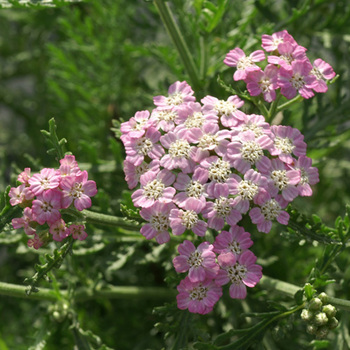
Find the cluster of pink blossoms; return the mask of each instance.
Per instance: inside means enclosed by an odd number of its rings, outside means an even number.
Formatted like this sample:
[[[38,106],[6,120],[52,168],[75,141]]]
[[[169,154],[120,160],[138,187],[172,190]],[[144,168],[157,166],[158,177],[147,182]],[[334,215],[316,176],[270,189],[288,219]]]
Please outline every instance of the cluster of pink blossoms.
[[[235,81],[244,80],[247,85],[247,89],[252,96],[257,96],[262,94],[265,101],[272,102],[276,97],[276,89],[280,88],[281,94],[288,99],[295,97],[297,93],[307,99],[315,95],[313,91],[319,93],[324,93],[328,89],[326,81],[335,77],[335,73],[330,65],[319,58],[311,63],[306,54],[307,49],[299,45],[291,35],[285,30],[269,35],[262,35],[262,48],[269,53],[266,66],[263,70],[255,63],[265,61],[265,52],[262,50],[253,51],[248,57],[241,48],[236,48],[230,51],[226,56],[224,63],[231,67],[237,67],[233,77]]]
[[[191,87],[184,81],[174,83],[169,87],[168,96],[154,96],[155,108],[151,111],[139,111],[128,121],[121,124],[121,139],[125,146],[126,156],[124,163],[125,178],[130,189],[135,189],[131,196],[135,207],[141,208],[140,215],[147,222],[141,229],[141,234],[147,239],[154,239],[160,244],[169,242],[171,233],[176,236],[190,232],[199,237],[204,237],[208,229],[217,234],[213,243],[204,241],[197,247],[188,239],[178,246],[179,255],[172,260],[177,273],[189,273],[179,284],[177,300],[179,308],[202,314],[209,313],[222,294],[222,285],[230,284],[229,291],[231,298],[244,299],[248,293],[246,287],[254,287],[262,277],[262,267],[256,264],[256,256],[249,249],[253,243],[248,232],[238,225],[243,216],[248,216],[260,232],[269,233],[275,220],[284,225],[288,225],[289,215],[284,209],[298,196],[312,196],[311,186],[319,181],[318,170],[312,166],[312,160],[306,156],[306,144],[300,131],[289,126],[269,125],[262,115],[244,113],[241,108],[245,103],[237,96],[231,96],[225,101],[209,95],[197,103]],[[235,80],[245,79],[248,83],[248,89],[253,96],[263,92],[265,100],[271,102],[275,97],[275,88],[281,87],[281,92],[289,98],[293,97],[297,89],[303,97],[311,97],[310,86],[316,91],[325,91],[326,85],[322,78],[328,79],[334,73],[328,64],[316,60],[314,68],[304,69],[309,64],[304,51],[287,32],[283,31],[269,36],[263,36],[263,48],[277,55],[269,57],[269,64],[264,72],[252,63],[266,58],[263,51],[254,53],[247,58],[240,49],[235,49],[226,56],[225,63],[236,67]],[[323,77],[318,78],[318,71]]]
[[[75,239],[82,240],[86,239],[87,235],[84,225],[75,223],[68,226],[62,218],[60,210],[69,208],[74,206],[77,210],[81,211],[91,206],[91,197],[97,193],[96,184],[93,180],[88,180],[88,172],[80,169],[73,155],[66,155],[60,162],[60,169],[44,168],[38,173],[31,175],[31,168],[26,168],[18,177],[18,181],[22,184],[17,187],[11,188],[9,193],[10,199],[10,204],[13,206],[18,205],[24,209],[22,217],[13,219],[12,224],[15,229],[23,228],[26,234],[32,236],[28,241],[28,246],[38,249],[51,238],[48,233],[52,235],[52,239],[56,241],[61,241],[71,235]],[[44,227],[38,225],[47,225],[47,229]]]

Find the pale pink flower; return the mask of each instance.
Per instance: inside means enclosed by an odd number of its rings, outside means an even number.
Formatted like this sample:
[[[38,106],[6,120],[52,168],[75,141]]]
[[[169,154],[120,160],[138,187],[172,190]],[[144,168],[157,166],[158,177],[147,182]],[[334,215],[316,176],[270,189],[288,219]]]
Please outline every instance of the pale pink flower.
[[[215,113],[220,119],[222,125],[226,127],[230,127],[231,128],[237,125],[238,121],[242,120],[245,115],[246,114],[238,109],[244,105],[244,101],[235,95],[229,97],[226,101],[224,100],[219,100],[218,98],[211,96],[207,96],[202,99],[203,106],[202,110],[205,115]]]
[[[174,198],[174,203],[178,205],[181,208],[187,208],[191,206],[199,206],[202,210],[206,204],[206,194],[204,185],[208,179],[208,172],[201,167],[197,167],[193,173],[192,178],[188,175],[181,172],[178,175],[174,186],[177,190],[182,192],[177,193]]]
[[[265,101],[271,103],[276,97],[276,93],[275,91],[278,87],[277,82],[278,72],[278,68],[271,64],[266,66],[264,71],[260,70],[253,71],[248,73],[245,81],[247,84],[247,88],[251,96],[257,96],[262,94]]]
[[[60,165],[59,169],[61,176],[66,176],[71,174],[75,174],[79,172],[81,170],[80,169],[74,155],[65,155],[65,157],[64,158],[60,160]]]
[[[253,242],[250,237],[250,233],[245,232],[244,228],[236,225],[230,227],[229,231],[223,231],[215,238],[215,242],[213,243],[214,247],[214,252],[221,254],[222,253],[226,253],[230,252],[237,256],[241,254],[253,245]]]
[[[278,82],[278,86],[281,87],[281,92],[287,99],[291,99],[296,96],[297,92],[306,99],[310,98],[315,95],[312,90],[317,84],[317,81],[314,75],[310,74],[312,67],[311,63],[307,60],[296,60],[291,63],[291,67],[288,68],[283,66],[279,69]]]
[[[212,311],[215,304],[220,298],[222,295],[222,288],[214,283],[214,281],[209,279],[204,281],[198,282],[191,282],[188,276],[184,280],[183,279],[177,287],[179,293],[177,296],[177,304],[179,309],[183,310],[188,309],[190,313],[206,314]]]
[[[151,127],[146,131],[145,135],[139,138],[131,138],[126,134],[121,139],[124,143],[126,154],[126,160],[132,163],[136,166],[140,165],[144,160],[144,158],[148,156],[152,159],[158,159],[164,154],[164,150],[160,144],[158,144],[161,134],[155,127]]]
[[[221,254],[219,255],[218,260],[221,268],[215,280],[215,283],[222,286],[228,283],[231,283],[229,290],[230,298],[239,299],[245,299],[247,295],[247,291],[246,287],[252,288],[259,282],[262,276],[262,266],[255,264],[257,257],[249,250],[244,252],[240,255],[236,256],[230,252]]]
[[[265,169],[269,166],[268,159],[264,154],[265,149],[269,151],[273,146],[273,142],[271,138],[265,134],[258,137],[256,137],[253,131],[248,130],[234,137],[232,142],[228,144],[228,148],[227,153],[233,164],[233,165],[239,172],[244,173],[248,171],[254,164],[260,172]]]
[[[276,196],[277,193],[281,192],[282,196],[286,201],[291,202],[297,197],[299,192],[296,186],[301,181],[300,171],[298,170],[287,168],[284,162],[277,158],[271,160],[271,168],[263,174],[268,177],[269,181],[269,192],[272,197]]]
[[[160,160],[160,165],[169,170],[181,168],[182,172],[187,173],[192,172],[195,165],[195,163],[191,158],[192,152],[195,152],[194,148],[187,140],[183,138],[177,133],[169,132],[161,137],[160,141],[164,148],[168,149],[168,153],[163,156]]]
[[[329,80],[335,77],[335,73],[332,67],[327,63],[321,59],[316,59],[313,64],[313,67],[310,73],[310,74],[314,75],[316,79],[316,83],[313,88],[313,90],[319,93],[323,93],[327,91],[328,89],[327,82],[326,84],[325,80]]]
[[[229,52],[224,60],[225,64],[231,67],[236,67],[237,69],[233,77],[235,81],[242,80],[246,78],[248,72],[255,70],[261,69],[253,62],[259,62],[265,60],[265,55],[263,51],[259,50],[255,51],[248,56],[246,56],[243,50],[239,48],[235,48]]]
[[[50,225],[49,231],[52,235],[53,240],[57,241],[61,241],[70,235],[70,231],[67,227],[66,224],[63,219],[59,219]]]
[[[87,234],[85,231],[85,226],[83,225],[77,225],[73,224],[69,226],[69,234],[71,234],[73,238],[73,239],[77,239],[81,241],[86,239],[88,235]]]
[[[25,168],[23,172],[20,173],[17,180],[23,184],[27,185],[28,186],[29,186],[29,182],[28,181],[31,176],[31,169],[29,168]]]
[[[141,217],[147,221],[148,223],[142,226],[140,232],[145,238],[149,240],[155,238],[158,243],[161,244],[168,242],[170,239],[169,231],[170,225],[169,218],[171,210],[177,207],[172,203],[165,203],[157,202],[150,207],[146,208],[142,208],[140,212]]]
[[[219,267],[216,262],[216,256],[213,250],[214,246],[208,242],[203,242],[196,248],[192,242],[188,240],[186,240],[181,244],[179,246],[177,251],[181,254],[173,259],[173,264],[175,268],[176,272],[180,273],[184,272],[189,271],[188,276],[191,282],[202,282],[207,279],[213,279],[217,274]]]
[[[36,226],[37,224],[34,219],[32,213],[32,209],[28,207],[26,207],[23,212],[23,216],[20,218],[16,218],[12,219],[12,225],[14,229],[23,228],[26,234],[28,235],[32,235],[36,232],[35,228],[30,225]]]
[[[242,121],[233,129],[233,135],[237,135],[248,130],[253,132],[256,138],[257,138],[265,134],[272,138],[272,134],[270,128],[270,124],[266,122],[264,117],[262,115],[250,114],[244,116]]]
[[[91,199],[97,192],[96,183],[92,180],[88,180],[88,174],[85,170],[77,174],[73,174],[69,176],[63,177],[60,186],[63,195],[62,202],[62,207],[67,208],[73,203],[76,208],[80,211],[87,208],[91,207]]]
[[[54,189],[58,187],[60,183],[61,177],[61,175],[59,171],[51,168],[45,168],[40,171],[40,173],[35,174],[28,179],[28,183],[30,184],[30,189],[36,196],[49,189]]]
[[[151,116],[151,119],[154,120],[154,125],[157,129],[161,129],[165,132],[173,131],[175,127],[175,121],[178,117],[178,108],[176,107],[170,107],[172,108],[165,109],[159,108],[153,109]]]
[[[276,194],[276,198],[264,199],[261,203],[257,203],[261,206],[250,209],[249,215],[253,223],[258,225],[256,226],[260,232],[269,233],[272,227],[272,220],[276,220],[283,225],[287,225],[289,220],[289,214],[285,211],[281,210],[286,207],[288,203],[282,196]]]
[[[143,136],[148,128],[154,124],[154,120],[150,120],[150,112],[147,110],[143,110],[145,111],[140,111],[136,112],[136,114],[126,122],[122,123],[120,127],[120,131],[124,134],[126,134],[131,138],[139,138]]]
[[[164,203],[171,203],[176,191],[174,187],[166,187],[172,185],[175,179],[175,175],[167,169],[164,169],[157,173],[150,171],[144,174],[140,178],[141,188],[137,190],[133,193],[131,197],[135,206],[137,207],[148,208],[150,207],[157,201]]]
[[[9,192],[10,202],[11,205],[14,206],[19,204],[23,204],[23,205],[27,204],[24,202],[28,202],[31,201],[34,197],[34,193],[24,184],[21,185],[17,187],[12,187]]]
[[[294,45],[290,42],[286,42],[279,44],[278,47],[279,56],[272,55],[268,56],[268,63],[272,64],[281,65],[279,66],[286,68],[284,69],[289,69],[292,64],[297,60],[299,60],[303,61],[307,60],[306,53],[306,48],[303,47],[299,45]]]
[[[295,169],[299,169],[301,174],[300,181],[297,186],[298,191],[300,196],[311,196],[312,194],[312,190],[310,186],[315,184],[319,182],[319,178],[318,169],[316,168],[311,166],[312,164],[312,159],[305,156],[301,156],[296,162],[295,165]]]
[[[170,107],[178,106],[182,104],[195,101],[195,97],[193,96],[194,92],[190,86],[186,81],[181,82],[177,81],[169,87],[168,92],[168,96],[156,96],[153,98],[154,104],[158,107],[167,109]]]
[[[284,30],[272,34],[271,36],[266,34],[262,35],[262,45],[261,45],[267,52],[271,52],[277,50],[280,43],[289,42],[293,45],[297,45],[297,43],[294,39],[287,31],[288,30]]]
[[[27,245],[28,247],[32,247],[37,250],[45,243],[40,237],[40,236],[36,234],[35,233],[34,238],[30,239],[27,241]]]
[[[229,198],[229,192],[228,187],[217,187],[215,190],[216,197],[214,202],[208,202],[202,212],[203,217],[208,218],[208,226],[216,230],[221,230],[224,226],[226,221],[231,226],[236,224],[243,218],[240,212],[234,208],[234,202],[233,198]]]
[[[304,137],[298,129],[288,126],[276,125],[271,126],[271,130],[274,136],[273,146],[270,150],[271,155],[277,155],[280,160],[288,164],[292,164],[294,161],[292,154],[298,157],[306,155],[306,150],[307,144],[303,141]]]
[[[158,172],[159,170],[159,160],[153,160],[148,164],[145,162],[141,163],[140,165],[136,166],[132,163],[126,160],[125,160],[123,164],[124,166],[125,180],[127,181],[129,189],[133,189],[134,188],[138,185],[140,180],[140,176],[147,172],[148,171]]]
[[[202,237],[206,234],[207,223],[204,221],[199,219],[198,215],[201,211],[202,207],[200,203],[192,203],[191,205],[187,205],[185,211],[180,209],[172,209],[170,213],[170,226],[174,235],[179,235],[183,234],[187,230],[191,230],[195,234]]]
[[[268,197],[267,189],[268,189],[267,179],[258,172],[250,168],[245,174],[243,179],[237,175],[234,176],[231,181],[230,194],[235,195],[233,202],[234,207],[243,214],[249,210],[251,201],[255,202],[259,199],[263,199]]]
[[[43,192],[39,195],[37,197],[32,203],[32,212],[34,220],[38,222],[42,226],[46,221],[50,225],[61,218],[61,214],[59,210],[62,208],[61,199],[62,201],[62,192],[57,189],[50,189]]]

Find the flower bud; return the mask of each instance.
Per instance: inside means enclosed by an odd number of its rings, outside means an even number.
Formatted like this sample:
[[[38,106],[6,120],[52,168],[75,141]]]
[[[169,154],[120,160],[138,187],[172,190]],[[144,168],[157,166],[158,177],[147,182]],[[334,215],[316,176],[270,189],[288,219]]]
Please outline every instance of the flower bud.
[[[322,326],[328,323],[328,318],[326,314],[327,313],[321,312],[320,312],[315,315],[315,324],[319,326]]]
[[[329,329],[333,329],[337,327],[339,323],[339,321],[334,317],[333,317],[329,320],[328,325],[328,327]]]
[[[316,325],[310,324],[308,325],[307,326],[307,330],[306,328],[307,333],[312,334],[310,335],[315,335],[318,329],[318,327]]]
[[[316,335],[315,333],[316,339],[322,339],[326,337],[329,331],[329,328],[326,326],[322,326],[324,327],[319,328],[316,333]]]
[[[322,305],[322,301],[318,298],[314,298],[310,301],[309,308],[311,310],[317,311],[321,309]]]
[[[301,313],[301,316],[302,320],[306,321],[307,322],[311,321],[314,315],[311,311],[307,309],[303,309]]]
[[[322,302],[324,304],[326,304],[328,301],[328,295],[325,293],[323,292],[319,294],[318,297]]]
[[[322,311],[327,314],[328,318],[330,319],[334,317],[335,317],[337,310],[333,305],[329,304],[326,305],[322,307]]]

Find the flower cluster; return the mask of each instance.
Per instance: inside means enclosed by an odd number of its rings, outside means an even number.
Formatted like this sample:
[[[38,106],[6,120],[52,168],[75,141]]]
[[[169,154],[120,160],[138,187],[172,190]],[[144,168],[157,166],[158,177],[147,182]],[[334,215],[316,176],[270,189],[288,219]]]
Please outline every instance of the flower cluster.
[[[247,84],[247,89],[251,96],[257,96],[262,94],[265,101],[272,102],[276,97],[276,90],[280,88],[280,93],[288,99],[292,99],[298,93],[303,97],[307,99],[314,96],[314,91],[318,93],[324,93],[328,89],[326,81],[335,77],[335,73],[330,65],[318,57],[312,64],[306,54],[307,49],[297,43],[293,37],[285,30],[269,35],[262,35],[262,47],[268,54],[267,58],[267,64],[263,70],[256,63],[261,62],[266,60],[265,53],[263,50],[257,50],[247,56],[242,49],[236,48],[230,51],[226,56],[224,63],[231,67],[235,67],[236,70],[233,77],[235,81],[242,80]]]
[[[24,209],[22,217],[13,219],[12,224],[15,229],[23,228],[26,234],[32,236],[28,241],[28,246],[38,249],[51,238],[56,241],[61,241],[71,235],[74,239],[83,240],[87,237],[84,225],[77,223],[68,225],[63,219],[61,213],[61,209],[66,209],[70,207],[74,207],[80,211],[91,206],[91,197],[97,193],[96,184],[93,180],[88,180],[88,172],[80,169],[73,155],[66,155],[60,162],[60,169],[46,168],[42,169],[39,173],[31,174],[31,168],[26,168],[18,177],[18,181],[22,184],[17,187],[11,188],[9,193],[10,199],[10,204],[13,206],[18,205]]]
[[[208,228],[219,233],[212,244],[204,240],[197,248],[187,239],[179,247],[179,255],[172,260],[176,271],[180,273],[188,271],[188,276],[179,284],[178,307],[202,314],[209,312],[222,294],[221,286],[230,282],[230,297],[235,298],[246,298],[246,287],[254,287],[262,276],[261,267],[255,264],[256,256],[248,249],[253,243],[248,232],[238,225],[243,216],[247,214],[260,232],[269,233],[274,219],[286,226],[290,216],[283,209],[298,196],[309,196],[313,193],[310,186],[318,182],[318,170],[312,166],[312,160],[306,156],[306,144],[300,131],[289,126],[270,126],[262,115],[246,114],[240,109],[244,103],[238,96],[231,96],[225,101],[212,96],[205,96],[200,103],[195,101],[191,87],[184,81],[171,84],[167,96],[154,96],[155,108],[151,111],[139,111],[128,121],[121,124],[121,139],[125,146],[126,156],[124,163],[125,178],[130,189],[136,189],[132,194],[133,204],[141,209],[139,214],[147,222],[141,229],[141,234],[162,244],[170,240],[170,232],[177,236],[189,231],[199,237],[204,237]]]

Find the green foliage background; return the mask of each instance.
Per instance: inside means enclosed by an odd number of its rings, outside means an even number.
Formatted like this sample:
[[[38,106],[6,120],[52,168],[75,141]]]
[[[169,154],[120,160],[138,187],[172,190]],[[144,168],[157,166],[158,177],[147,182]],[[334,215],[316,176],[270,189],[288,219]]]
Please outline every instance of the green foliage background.
[[[152,1],[131,0],[103,0],[82,2],[46,8],[42,6],[18,6],[0,11],[0,190],[4,190],[9,183],[14,187],[17,174],[26,166],[36,171],[43,167],[57,167],[57,160],[49,155],[40,130],[48,128],[48,119],[55,118],[59,137],[68,139],[66,150],[72,152],[97,183],[100,192],[93,200],[93,210],[122,217],[119,204],[130,201],[122,170],[123,148],[111,130],[113,118],[121,122],[129,119],[136,111],[152,108],[152,97],[166,92],[172,82],[189,79],[175,48],[168,36]],[[200,73],[200,85],[196,90],[197,100],[208,94],[224,98],[229,95],[217,82],[218,75],[228,84],[232,83],[232,71],[222,63],[225,54],[236,46],[248,51],[258,50],[261,35],[287,29],[300,44],[307,47],[310,59],[321,58],[329,62],[340,76],[327,93],[296,105],[283,115],[282,124],[299,128],[305,136],[309,155],[320,170],[320,183],[316,186],[312,197],[298,199],[293,206],[307,216],[317,213],[324,223],[333,227],[337,217],[345,214],[345,205],[350,202],[350,131],[349,110],[350,4],[346,1],[305,0],[293,1],[252,0],[236,1],[173,0],[169,1]],[[69,329],[70,318],[54,319],[52,303],[0,296],[0,349],[73,349],[75,343],[83,349],[76,332],[88,330],[102,338],[100,342],[90,334],[82,335],[98,348],[132,349],[191,348],[194,341],[204,341],[231,328],[246,328],[252,320],[239,316],[244,311],[264,312],[277,302],[287,306],[285,299],[257,287],[244,302],[227,299],[210,315],[202,317],[192,316],[190,321],[172,305],[152,313],[153,308],[164,305],[164,299],[113,300],[99,299],[73,303],[70,307],[74,310],[79,327]],[[157,286],[175,289],[177,278],[171,268],[171,259],[175,252],[176,242],[165,247],[146,241],[137,234],[130,238],[129,232],[117,227],[105,228],[89,226],[89,240],[75,246],[74,253],[51,277],[60,288],[74,288],[101,283],[136,286]],[[316,262],[324,257],[325,245],[287,232],[286,228],[276,224],[268,236],[258,233],[252,226],[250,231],[255,242],[254,251],[268,276],[303,286]],[[40,253],[26,248],[26,236],[7,229],[0,237],[0,280],[22,285],[25,277],[31,277]],[[305,326],[295,316],[277,324],[265,336],[263,342],[252,348],[285,349],[308,348],[312,337],[305,333]],[[337,282],[326,290],[340,298],[349,298],[350,260],[345,250],[328,272]],[[330,349],[350,348],[347,313],[341,315],[342,325],[325,344]],[[41,286],[52,287],[52,283],[43,282]],[[173,303],[175,298],[171,296],[168,301]]]

